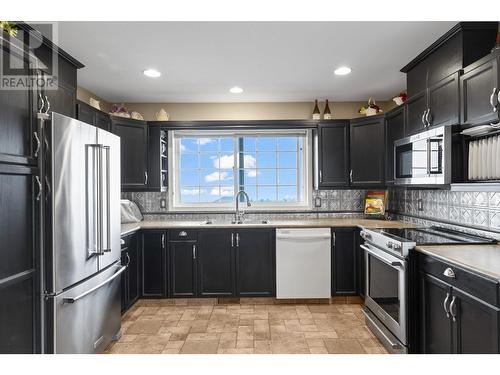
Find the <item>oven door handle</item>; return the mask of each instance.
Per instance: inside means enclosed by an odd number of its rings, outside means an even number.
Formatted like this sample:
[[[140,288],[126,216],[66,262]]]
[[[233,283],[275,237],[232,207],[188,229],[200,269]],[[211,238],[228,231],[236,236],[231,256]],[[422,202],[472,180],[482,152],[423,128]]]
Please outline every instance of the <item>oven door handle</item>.
[[[366,251],[366,252],[385,263],[393,267],[405,268],[404,267],[404,266],[401,262],[397,261],[392,261],[387,259],[375,252],[365,245],[364,246],[363,244],[359,246]]]

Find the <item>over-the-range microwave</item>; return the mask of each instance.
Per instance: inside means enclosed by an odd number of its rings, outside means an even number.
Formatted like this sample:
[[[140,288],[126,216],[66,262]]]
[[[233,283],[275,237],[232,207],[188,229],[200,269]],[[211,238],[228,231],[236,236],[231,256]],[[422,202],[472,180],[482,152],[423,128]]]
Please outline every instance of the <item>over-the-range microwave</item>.
[[[452,126],[444,126],[429,130],[398,140],[394,142],[394,163],[395,185],[446,185],[461,180],[463,164],[462,139],[460,135],[452,132]]]

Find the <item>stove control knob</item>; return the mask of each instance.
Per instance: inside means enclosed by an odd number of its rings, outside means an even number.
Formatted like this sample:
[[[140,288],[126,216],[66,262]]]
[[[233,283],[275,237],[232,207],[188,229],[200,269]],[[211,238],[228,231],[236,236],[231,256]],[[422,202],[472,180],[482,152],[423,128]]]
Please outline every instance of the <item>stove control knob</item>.
[[[386,245],[387,248],[389,249],[393,249],[393,243],[391,242],[387,242]]]
[[[373,237],[370,234],[364,231],[361,232],[361,237],[366,240],[369,240]]]

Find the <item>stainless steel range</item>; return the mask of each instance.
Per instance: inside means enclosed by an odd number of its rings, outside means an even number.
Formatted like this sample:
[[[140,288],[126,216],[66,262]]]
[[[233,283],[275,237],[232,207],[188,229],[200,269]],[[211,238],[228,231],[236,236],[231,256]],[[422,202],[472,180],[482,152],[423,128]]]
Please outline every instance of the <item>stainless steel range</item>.
[[[410,252],[418,245],[462,244],[467,243],[492,243],[494,240],[436,227],[426,227],[428,228],[382,229],[363,229],[360,234],[366,242],[360,246],[364,249],[365,265],[365,306],[364,313],[367,325],[370,329],[381,341],[388,350],[393,353],[408,353],[408,300],[409,268],[408,263]]]

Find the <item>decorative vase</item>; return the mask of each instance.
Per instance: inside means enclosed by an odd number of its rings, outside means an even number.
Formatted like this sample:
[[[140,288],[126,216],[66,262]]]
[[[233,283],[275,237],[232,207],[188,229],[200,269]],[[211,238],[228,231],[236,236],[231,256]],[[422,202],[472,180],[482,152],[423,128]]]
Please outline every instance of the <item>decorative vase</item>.
[[[393,100],[398,106],[402,105],[404,102],[402,98],[398,96],[399,97],[394,97]]]
[[[169,115],[162,107],[155,115],[156,120],[159,121],[168,121],[169,119]]]
[[[131,118],[133,119],[140,120],[144,120],[143,116],[138,112],[136,111],[132,111],[131,114]]]
[[[377,114],[377,109],[373,108],[367,108],[365,111],[366,116],[372,116]]]

